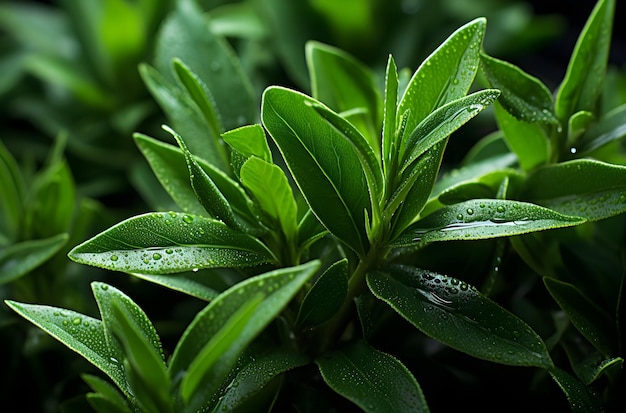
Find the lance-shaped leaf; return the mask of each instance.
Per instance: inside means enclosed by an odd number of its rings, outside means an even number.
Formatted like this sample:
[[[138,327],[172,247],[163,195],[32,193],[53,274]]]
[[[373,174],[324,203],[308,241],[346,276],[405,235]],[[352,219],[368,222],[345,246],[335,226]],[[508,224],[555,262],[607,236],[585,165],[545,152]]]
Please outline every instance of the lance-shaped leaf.
[[[486,28],[486,19],[478,18],[458,29],[427,58],[413,75],[400,102],[398,113],[402,114],[409,110],[409,117],[405,129],[410,133],[434,110],[448,103],[465,96],[473,82],[479,65],[479,54]],[[397,146],[402,157],[407,147],[405,142]]]
[[[264,124],[279,148],[294,179],[315,215],[330,232],[361,255],[365,254],[367,239],[365,224],[365,211],[370,209],[367,182],[360,160],[351,143],[321,116],[312,106],[320,103],[311,98],[292,90],[276,87],[270,87],[264,92],[262,106],[262,118]]]
[[[133,273],[132,274],[134,277],[142,279],[168,288],[172,290],[178,291],[206,301],[210,301],[216,297],[219,293],[219,291],[206,285],[198,280],[198,277],[188,276],[184,274],[179,274],[175,277],[168,275],[134,273]]]
[[[196,357],[213,337],[222,329],[233,314],[246,303],[259,295],[266,297],[258,305],[230,346],[224,350],[204,377],[189,401],[188,406],[189,412],[206,407],[217,391],[243,351],[249,344],[284,308],[302,287],[315,273],[319,267],[319,262],[314,261],[300,266],[281,269],[250,278],[230,288],[221,294],[200,312],[196,316],[184,333],[172,356],[169,367],[170,377],[175,380],[184,375]]]
[[[329,107],[336,112],[347,112],[357,109],[364,110],[364,115],[356,115],[352,117],[352,122],[373,147],[378,147],[378,138],[377,134],[381,120],[382,103],[376,82],[372,72],[365,66],[347,53],[334,47],[322,44],[318,42],[311,41],[306,43],[306,58],[311,80],[312,96]]]
[[[119,347],[115,349],[109,347],[105,338],[105,330],[101,321],[74,311],[49,306],[29,304],[6,300],[6,304],[20,315],[83,357],[104,373],[130,398],[131,393],[127,384],[122,363],[118,358],[121,351]]]
[[[241,166],[240,177],[242,183],[252,194],[260,205],[261,209],[267,213],[274,223],[278,223],[287,240],[291,242],[295,242],[297,235],[297,205],[291,187],[283,170],[278,166],[259,158],[252,156]]]
[[[272,162],[272,154],[268,145],[264,130],[261,125],[257,124],[252,125],[248,125],[222,133],[222,137],[225,142],[235,150],[245,157],[255,156],[267,162]]]
[[[394,266],[383,272],[368,273],[367,283],[374,295],[383,300],[410,323],[429,336],[453,348],[478,358],[509,365],[528,366],[551,368],[553,365],[546,347],[540,337],[523,321],[482,294],[465,282],[454,278],[408,266]]]
[[[521,168],[525,171],[529,171],[548,162],[550,153],[549,150],[549,140],[544,130],[540,124],[536,123],[530,123],[523,120],[518,120],[503,108],[500,102],[496,102],[494,106],[495,113],[498,126],[503,133],[507,144],[517,157]]]
[[[589,159],[580,159],[543,167],[538,169],[528,176],[521,194],[522,198],[564,214],[581,216],[588,220],[594,221],[610,217],[626,211],[626,167]]]
[[[399,85],[397,69],[395,62],[392,56],[390,55],[387,63],[385,75],[385,87],[383,119],[382,146],[382,163],[386,170],[393,169],[391,165],[395,158],[396,146],[398,143],[395,138],[397,129],[398,89]]]
[[[425,118],[405,140],[407,149],[401,162],[401,168],[400,173],[403,174],[408,170],[412,169],[413,162],[419,157],[435,145],[441,142],[467,122],[494,102],[500,93],[497,89],[487,89],[469,95],[451,102],[439,108]]]
[[[393,246],[409,246],[439,241],[483,239],[524,234],[531,232],[559,228],[581,224],[586,220],[575,216],[568,216],[534,204],[516,201],[489,199],[475,199],[440,208],[412,225],[397,239],[393,242]]]
[[[171,69],[172,59],[177,58],[187,66],[209,90],[215,101],[220,119],[226,131],[253,121],[256,111],[252,87],[232,49],[226,40],[212,33],[199,6],[195,1],[186,0],[176,2],[173,11],[164,22],[158,34],[155,56],[155,65],[161,74],[171,82],[175,80]]]
[[[598,352],[589,355],[579,362],[572,362],[572,367],[574,371],[584,384],[589,385],[604,375],[611,374],[611,370],[616,369],[621,369],[624,363],[624,359],[620,357],[613,357],[607,358]]]
[[[127,380],[137,402],[143,406],[165,412],[171,411],[172,403],[169,392],[170,384],[160,340],[155,328],[143,310],[127,296],[116,288],[100,282],[94,282],[91,286],[99,308],[105,333],[105,338],[110,348],[114,348],[116,341],[120,343],[123,350],[118,356],[124,361]]]
[[[378,204],[378,200],[382,197],[383,187],[383,178],[381,166],[375,152],[368,142],[354,126],[344,118],[323,105],[313,105],[316,111],[327,121],[347,140],[351,143],[355,151],[361,162],[362,167],[366,177],[373,207]]]
[[[544,277],[544,283],[547,289],[555,300],[567,315],[575,327],[600,351],[606,355],[616,354],[618,350],[615,346],[618,341],[615,322],[608,313],[593,302],[581,291],[572,284],[557,280],[552,278]]]
[[[563,123],[574,113],[582,110],[594,112],[596,100],[601,90],[606,70],[611,42],[611,35],[613,24],[615,0],[601,0],[597,2],[579,37],[569,63],[565,77],[556,95],[555,110],[558,117]]]
[[[1,141],[0,144],[0,191],[3,195],[0,199],[0,246],[4,246],[16,240],[18,236],[23,209],[23,199],[25,191],[25,187],[21,173],[17,162]]]
[[[69,257],[77,262],[111,270],[152,274],[174,273],[203,268],[234,267],[247,267],[274,261],[271,252],[256,238],[228,228],[224,223],[213,219],[181,213],[149,213],[127,219],[79,245],[69,252]]]
[[[303,326],[317,326],[330,319],[340,308],[346,299],[348,292],[348,263],[346,259],[343,259],[330,266],[317,280],[307,293],[303,300],[298,313],[297,320],[297,324]]]
[[[86,398],[89,404],[98,412],[125,413],[133,413],[123,395],[118,391],[107,381],[97,376],[86,374],[80,376],[89,386],[94,392],[86,394]]]
[[[300,353],[289,353],[281,351],[277,351],[266,356],[254,359],[239,370],[214,409],[215,412],[224,411],[233,411],[238,407],[249,401],[252,397],[264,388],[270,381],[283,373],[298,367],[308,364],[310,358]]]
[[[398,360],[392,356],[377,350],[365,343],[360,341],[348,345],[338,350],[324,354],[315,360],[318,365],[323,378],[328,385],[335,391],[353,402],[367,413],[378,412],[428,412],[429,410],[421,389],[411,372]]]
[[[573,413],[604,413],[602,400],[590,387],[586,386],[577,379],[568,373],[558,368],[554,368],[549,371],[551,376],[564,393],[568,401]]]
[[[69,235],[64,233],[46,239],[25,241],[20,243],[14,244],[0,250],[0,285],[10,282],[26,274],[45,262],[60,250],[67,242]]]
[[[554,123],[558,122],[554,113],[552,95],[548,88],[538,79],[526,73],[516,66],[512,64],[489,56],[482,52],[480,56],[481,64],[481,70],[490,87],[500,90],[502,94],[499,101],[506,110],[518,120],[531,123]]]
[[[613,109],[590,127],[583,135],[577,144],[576,153],[582,157],[597,149],[613,141],[623,138],[626,134],[626,104]]]
[[[183,151],[179,148],[141,134],[135,134],[134,138],[137,145],[148,162],[155,175],[172,198],[183,211],[191,214],[209,216],[207,212],[198,199],[191,184],[189,169]],[[191,157],[209,177],[215,185],[217,190],[225,197],[234,213],[239,217],[244,217],[248,221],[252,221],[256,217],[252,207],[253,203],[241,186],[222,171],[206,161],[191,154]]]

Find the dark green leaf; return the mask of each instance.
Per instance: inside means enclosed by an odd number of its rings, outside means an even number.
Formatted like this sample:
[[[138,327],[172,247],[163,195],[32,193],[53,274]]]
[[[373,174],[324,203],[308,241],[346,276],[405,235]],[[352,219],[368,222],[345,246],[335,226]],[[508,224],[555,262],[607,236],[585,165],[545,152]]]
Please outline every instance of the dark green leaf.
[[[188,369],[195,357],[238,309],[260,293],[266,297],[260,304],[228,351],[222,354],[218,363],[208,372],[209,376],[204,378],[198,390],[192,397],[189,404],[189,409],[194,411],[206,405],[216,392],[244,349],[283,309],[309,278],[313,276],[319,267],[319,262],[315,261],[300,266],[281,269],[250,278],[237,284],[221,294],[199,313],[185,331],[172,356],[169,367],[170,378],[176,379]]]
[[[451,347],[475,357],[503,364],[523,366],[552,367],[552,362],[545,345],[539,336],[520,319],[478,292],[475,288],[460,280],[428,271],[406,266],[393,266],[386,272],[375,272],[367,275],[367,282],[374,295],[386,302],[396,311],[425,334]]]
[[[364,255],[367,241],[365,226],[365,211],[370,209],[366,178],[359,158],[350,142],[324,119],[318,113],[312,106],[320,103],[311,98],[292,90],[276,87],[270,87],[264,93],[262,108],[262,117],[265,126],[280,149],[290,171],[307,202],[315,214],[331,233],[356,251],[359,255]]]
[[[210,301],[218,295],[218,291],[205,285],[192,277],[178,274],[174,277],[169,275],[145,274],[137,273],[133,273],[133,276],[149,281],[176,291],[182,292],[189,295],[206,301]]]
[[[528,176],[521,195],[522,199],[550,208],[563,214],[580,216],[592,221],[603,219],[626,212],[626,167],[602,162],[590,159],[580,159],[543,167]]]
[[[7,300],[6,304],[20,315],[86,359],[112,379],[115,384],[129,397],[131,393],[126,382],[123,366],[119,360],[120,348],[112,349],[105,338],[104,326],[100,320],[72,311],[49,306],[28,304]]]
[[[336,112],[347,112],[357,109],[363,110],[363,114],[351,117],[351,121],[374,148],[378,149],[378,131],[380,126],[382,109],[381,98],[373,74],[367,67],[345,52],[337,48],[310,40],[306,45],[306,57],[311,80],[312,96]]]
[[[597,3],[579,37],[568,66],[566,74],[556,96],[555,110],[560,122],[566,122],[571,115],[581,110],[594,112],[597,97],[602,88],[602,83],[605,75],[610,47],[615,5],[615,0],[599,0]]]
[[[46,261],[59,251],[67,242],[69,235],[64,233],[42,240],[31,240],[12,245],[0,250],[0,285],[10,282],[28,273]]]
[[[566,372],[558,368],[554,368],[549,371],[552,377],[565,394],[573,413],[600,413],[604,412],[601,399],[591,388],[586,386]]]
[[[588,385],[599,379],[603,375],[611,375],[611,370],[620,369],[623,367],[624,361],[622,357],[615,357],[607,358],[596,352],[591,354],[579,363],[572,363],[572,366],[577,375],[584,384]]]
[[[414,223],[392,243],[396,246],[407,246],[439,241],[482,239],[516,235],[532,232],[577,225],[586,221],[582,218],[573,216],[567,216],[543,207],[533,204],[515,201],[488,199],[474,199],[457,204],[443,207]]]
[[[615,322],[607,312],[589,299],[585,294],[573,285],[553,278],[544,277],[543,281],[547,289],[555,300],[567,315],[575,327],[600,351],[606,355],[616,354],[618,350],[615,346],[618,341]]]
[[[178,58],[188,67],[209,90],[215,101],[220,120],[226,131],[254,121],[256,110],[251,85],[244,73],[235,54],[225,39],[215,35],[211,32],[201,10],[194,0],[176,1],[174,11],[166,20],[159,31],[155,56],[155,64],[159,71],[173,81],[173,76],[170,70],[173,59]],[[201,156],[201,154],[191,148],[193,152]],[[181,135],[186,136],[181,129]]]
[[[247,364],[238,371],[236,376],[227,388],[223,396],[215,407],[213,411],[233,411],[238,407],[250,399],[273,379],[279,375],[292,369],[306,365],[309,361],[308,357],[298,353],[288,353],[279,351],[256,359]]]
[[[80,377],[97,393],[88,393],[86,397],[91,406],[98,412],[132,413],[123,395],[118,392],[109,382],[97,376],[85,374]]]
[[[0,193],[3,194],[0,198],[0,247],[17,240],[20,225],[23,213],[23,199],[25,191],[23,179],[17,163],[11,154],[0,141]]]
[[[300,307],[297,318],[297,324],[304,326],[317,326],[328,320],[337,312],[344,302],[348,293],[348,262],[344,259],[333,264],[319,277],[307,293]]]
[[[518,120],[531,123],[554,123],[558,122],[554,113],[552,95],[546,86],[538,79],[526,73],[516,66],[512,64],[489,56],[481,52],[481,70],[491,88],[499,89],[502,94],[499,101],[506,110]]]
[[[584,156],[597,149],[613,141],[623,138],[626,134],[626,104],[616,108],[608,113],[590,127],[583,135],[577,144],[576,153],[580,156]]]
[[[274,261],[272,255],[262,243],[255,238],[230,229],[224,223],[208,218],[180,213],[150,213],[130,218],[116,225],[74,248],[69,254],[70,258],[77,262],[111,270],[152,274],[172,273],[204,268],[233,267],[246,267]]]
[[[365,412],[428,412],[429,410],[420,387],[412,374],[399,360],[388,354],[379,351],[362,342],[356,342],[338,350],[324,354],[316,360],[323,378],[330,387],[338,393],[355,403]]]

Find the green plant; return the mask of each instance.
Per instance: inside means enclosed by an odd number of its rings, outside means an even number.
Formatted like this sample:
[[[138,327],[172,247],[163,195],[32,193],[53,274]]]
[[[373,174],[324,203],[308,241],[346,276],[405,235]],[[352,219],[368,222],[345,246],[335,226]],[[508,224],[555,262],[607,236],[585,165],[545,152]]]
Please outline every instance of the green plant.
[[[251,411],[294,408],[298,411],[362,410],[367,411],[429,411],[428,397],[415,377],[421,359],[402,346],[415,336],[402,330],[388,337],[387,323],[407,322],[423,335],[477,359],[510,366],[534,368],[540,374],[549,374],[563,390],[573,411],[600,411],[622,397],[612,384],[623,382],[619,319],[622,312],[623,262],[609,262],[622,273],[604,281],[612,299],[602,303],[568,280],[559,256],[547,252],[576,244],[561,237],[580,234],[612,217],[622,219],[626,210],[626,167],[600,160],[567,158],[604,143],[617,144],[624,126],[612,112],[596,121],[594,115],[602,84],[582,66],[589,63],[604,73],[615,1],[600,0],[583,32],[565,79],[554,100],[544,84],[514,66],[491,57],[481,50],[487,21],[479,17],[455,31],[410,77],[388,57],[382,93],[373,72],[342,50],[317,42],[307,42],[306,56],[311,82],[311,96],[284,87],[270,86],[263,93],[260,114],[256,112],[249,82],[226,43],[209,33],[193,2],[181,1],[160,31],[154,66],[141,65],[140,75],[167,115],[175,146],[137,132],[134,140],[179,211],[147,213],[129,218],[75,247],[68,255],[76,262],[127,273],[209,302],[188,326],[170,356],[147,314],[129,297],[108,283],[92,283],[101,319],[57,307],[6,301],[13,310],[74,350],[104,372],[118,388],[93,375],[83,377],[93,390],[87,397],[94,409],[104,412],[153,411]],[[534,330],[546,324],[521,317],[496,301],[506,251],[524,261],[521,285],[540,276],[567,318],[548,339]],[[500,132],[490,135],[469,153],[462,169],[439,175],[449,136],[494,103]],[[496,264],[478,279],[454,278],[434,269],[429,253],[449,260],[460,244],[487,246],[481,257]],[[472,91],[477,73],[490,88]],[[572,363],[562,358],[558,348],[565,348]],[[572,356],[585,354],[584,364]],[[211,54],[197,53],[198,44]],[[608,243],[619,245],[619,235]]]

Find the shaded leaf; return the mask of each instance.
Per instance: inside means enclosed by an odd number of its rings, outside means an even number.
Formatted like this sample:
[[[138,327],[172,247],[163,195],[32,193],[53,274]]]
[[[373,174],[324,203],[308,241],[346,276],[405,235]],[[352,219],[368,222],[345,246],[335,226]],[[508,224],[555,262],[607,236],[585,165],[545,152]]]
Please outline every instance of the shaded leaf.
[[[600,413],[604,412],[601,399],[591,388],[586,386],[566,372],[558,368],[554,368],[548,371],[551,376],[565,394],[573,413]]]
[[[337,312],[344,302],[348,293],[348,261],[344,259],[333,264],[320,276],[309,290],[303,300],[298,313],[297,320],[297,324],[303,326],[314,326],[319,325],[328,320]]]
[[[427,335],[451,347],[475,357],[503,364],[522,366],[552,367],[552,362],[546,347],[540,337],[520,319],[486,297],[465,282],[457,279],[428,271],[406,266],[393,266],[385,272],[375,272],[367,275],[367,283],[373,293],[388,304],[404,318]]]
[[[583,135],[577,145],[577,155],[584,156],[597,149],[613,141],[623,138],[626,134],[626,105],[622,105],[612,110],[591,126]]]
[[[69,238],[68,234],[62,233],[47,239],[25,241],[20,243],[14,244],[0,250],[0,285],[10,282],[22,276],[27,274],[48,260],[64,246]]]

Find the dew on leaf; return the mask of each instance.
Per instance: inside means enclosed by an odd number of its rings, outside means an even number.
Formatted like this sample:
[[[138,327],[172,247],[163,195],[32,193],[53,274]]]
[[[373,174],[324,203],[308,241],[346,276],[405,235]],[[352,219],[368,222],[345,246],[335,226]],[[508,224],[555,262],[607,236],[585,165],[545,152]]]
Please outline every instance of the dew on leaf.
[[[111,255],[110,258],[110,260],[116,262],[114,261],[118,261],[118,256],[116,255]]]
[[[160,260],[162,257],[163,256],[159,253],[154,253],[152,256],[153,259],[156,260]]]

